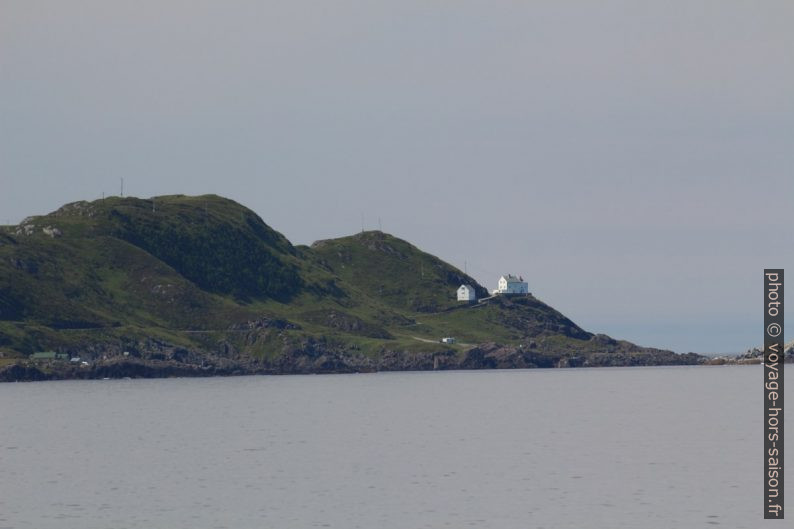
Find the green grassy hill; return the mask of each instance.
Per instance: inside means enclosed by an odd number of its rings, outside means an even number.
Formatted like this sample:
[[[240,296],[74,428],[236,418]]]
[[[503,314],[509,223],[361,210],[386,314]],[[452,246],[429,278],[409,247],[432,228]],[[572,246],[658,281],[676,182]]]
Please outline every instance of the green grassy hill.
[[[427,253],[421,251],[408,242],[378,231],[369,231],[347,237],[314,242],[310,250],[322,266],[326,267],[349,286],[396,309],[422,313],[432,313],[457,306],[455,292],[460,285],[465,283],[475,287],[479,298],[486,297],[489,292],[472,278],[456,268]]]
[[[115,369],[137,375],[255,372],[301,372],[468,367],[515,367],[538,365],[597,365],[613,363],[680,363],[681,358],[668,352],[642,348],[586,332],[552,308],[531,296],[493,298],[475,305],[456,302],[455,293],[461,282],[474,286],[482,298],[488,291],[460,270],[398,238],[375,231],[315,243],[310,247],[293,245],[250,210],[230,200],[213,195],[193,197],[177,195],[150,199],[116,198],[68,204],[51,214],[28,218],[19,225],[0,229],[0,370],[9,364],[53,376],[99,376]],[[52,350],[76,356],[89,363],[88,368],[28,359],[33,353]],[[456,345],[438,343],[441,336],[455,336]]]

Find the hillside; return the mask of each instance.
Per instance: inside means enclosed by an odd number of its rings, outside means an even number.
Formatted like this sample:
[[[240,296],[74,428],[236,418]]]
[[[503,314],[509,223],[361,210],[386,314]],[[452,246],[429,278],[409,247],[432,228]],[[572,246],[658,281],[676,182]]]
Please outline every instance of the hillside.
[[[474,286],[479,298],[487,297],[488,291],[471,277],[434,256],[423,252],[407,242],[378,231],[370,231],[343,238],[318,241],[311,245],[311,253],[319,264],[332,272],[344,282],[369,296],[397,309],[423,313],[431,313],[456,306],[455,296],[449,294],[465,283]]]
[[[479,297],[487,296],[486,289],[460,270],[398,238],[376,231],[295,247],[248,208],[215,195],[192,197],[177,195],[146,199],[112,197],[99,201],[70,203],[47,215],[32,217],[0,231],[0,367],[6,380],[48,377],[146,376],[185,374],[339,372],[368,370],[694,363],[700,358],[645,348],[585,331],[534,296],[502,297],[471,305],[455,302],[455,291],[462,282],[475,286]],[[80,358],[80,362],[52,359],[47,351]],[[456,336],[456,345],[437,343],[441,336]]]

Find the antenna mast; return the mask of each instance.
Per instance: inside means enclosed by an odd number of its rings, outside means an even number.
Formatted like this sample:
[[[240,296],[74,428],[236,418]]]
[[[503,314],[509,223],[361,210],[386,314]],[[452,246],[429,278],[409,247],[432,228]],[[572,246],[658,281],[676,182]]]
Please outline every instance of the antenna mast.
[[[121,181],[120,188],[121,186],[120,196],[123,197],[124,195],[124,181],[123,177],[119,180]]]

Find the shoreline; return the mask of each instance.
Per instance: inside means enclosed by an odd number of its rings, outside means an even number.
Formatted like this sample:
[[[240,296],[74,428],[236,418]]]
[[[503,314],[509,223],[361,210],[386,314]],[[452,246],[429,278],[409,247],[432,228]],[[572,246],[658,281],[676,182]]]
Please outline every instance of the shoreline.
[[[26,359],[8,365],[0,369],[0,382],[20,382],[54,380],[80,380],[101,379],[197,377],[261,375],[340,374],[386,372],[404,372],[506,369],[555,369],[597,367],[633,367],[695,365],[710,365],[704,357],[691,353],[681,355],[669,352],[598,353],[575,355],[538,353],[492,344],[483,344],[460,355],[455,351],[444,351],[433,353],[386,352],[378,358],[355,356],[329,352],[317,355],[295,354],[281,357],[271,361],[252,359],[237,361],[217,356],[210,361],[199,364],[181,362],[174,360],[156,360],[133,357],[116,357],[94,362],[87,366],[61,361],[40,362]]]

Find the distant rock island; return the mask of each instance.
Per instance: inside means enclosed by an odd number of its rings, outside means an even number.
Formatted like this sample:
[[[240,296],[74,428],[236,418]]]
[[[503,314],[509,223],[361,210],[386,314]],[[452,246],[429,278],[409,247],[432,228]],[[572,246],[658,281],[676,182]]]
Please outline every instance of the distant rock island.
[[[20,225],[0,228],[0,381],[76,378],[195,376],[251,374],[336,373],[373,371],[698,364],[704,357],[644,347],[584,330],[527,291],[514,276],[504,275],[503,291],[490,292],[466,273],[400,239],[376,230],[314,243],[310,246],[295,246],[252,211],[231,200],[214,195],[190,196],[174,195],[145,199],[116,197],[68,204],[48,215],[26,218]]]
[[[707,364],[712,365],[749,364],[759,364],[763,362],[764,356],[764,351],[763,347],[756,347],[748,350],[741,354],[735,355],[728,355],[712,357],[708,360]],[[784,344],[783,350],[785,363],[794,363],[794,340]]]

